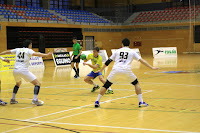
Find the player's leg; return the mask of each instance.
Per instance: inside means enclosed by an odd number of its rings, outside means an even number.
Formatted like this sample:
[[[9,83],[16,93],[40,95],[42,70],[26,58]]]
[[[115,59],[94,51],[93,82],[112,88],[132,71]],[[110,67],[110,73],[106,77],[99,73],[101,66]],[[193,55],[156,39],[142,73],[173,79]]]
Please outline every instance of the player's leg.
[[[74,57],[71,63],[71,66],[75,72],[75,74],[74,78],[76,78],[77,71],[74,65],[75,64],[74,59]]]
[[[107,80],[103,86],[104,87],[101,87],[100,93],[99,93],[95,103],[95,107],[99,107],[100,106],[99,102],[101,98],[105,93],[107,90],[112,84],[108,79]]]
[[[16,80],[16,77],[15,80],[17,81],[16,84],[13,89],[12,98],[10,101],[10,104],[16,104],[19,102],[14,99],[16,99],[16,95],[18,91],[20,86],[21,86],[22,82],[20,78],[18,79],[20,80]]]
[[[31,82],[35,87],[34,88],[34,96],[32,102],[32,104],[34,104],[38,106],[42,106],[43,104],[38,101],[38,96],[40,89],[41,83],[36,79]]]
[[[94,81],[91,80],[94,79],[97,77],[97,74],[92,71],[90,71],[92,72],[88,74],[84,79],[85,82],[89,84],[94,85],[93,89],[90,91],[93,92],[100,88]]]
[[[106,81],[103,77],[103,75],[99,75],[99,79],[104,85],[106,82]],[[113,89],[112,91],[111,87],[109,87],[107,92],[104,94],[114,94]]]
[[[148,106],[148,104],[143,101],[141,88],[139,83],[137,79],[131,83],[135,86],[135,91],[138,97],[139,103],[139,107],[146,106]]]
[[[79,62],[81,61],[77,62],[76,63],[76,67],[77,73],[76,74],[78,78],[79,76]],[[77,58],[77,60],[78,60],[78,59]]]
[[[3,101],[1,99],[1,79],[0,81],[0,105],[6,105],[8,103]]]

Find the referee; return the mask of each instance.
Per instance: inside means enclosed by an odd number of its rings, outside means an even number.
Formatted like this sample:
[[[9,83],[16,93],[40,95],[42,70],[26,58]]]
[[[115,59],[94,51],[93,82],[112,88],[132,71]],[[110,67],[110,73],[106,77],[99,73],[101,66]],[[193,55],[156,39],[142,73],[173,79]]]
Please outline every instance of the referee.
[[[74,70],[75,71],[75,75],[74,78],[79,78],[79,70],[80,56],[82,52],[82,49],[79,43],[77,43],[77,37],[73,37],[73,41],[72,39],[73,43],[73,53],[70,58],[71,59],[73,55],[73,58],[71,62],[71,66]],[[74,64],[76,63],[76,68],[75,68]]]

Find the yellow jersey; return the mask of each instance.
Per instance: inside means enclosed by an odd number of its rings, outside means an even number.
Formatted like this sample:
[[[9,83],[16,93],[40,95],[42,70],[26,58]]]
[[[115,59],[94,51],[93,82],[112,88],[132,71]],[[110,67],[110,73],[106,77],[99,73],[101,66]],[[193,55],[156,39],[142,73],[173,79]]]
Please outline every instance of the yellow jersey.
[[[102,60],[102,58],[99,54],[98,57],[94,57],[92,52],[91,55],[90,53],[87,57],[87,60],[91,60],[92,64],[93,65],[94,65],[98,64],[98,68],[94,69],[93,68],[93,72],[95,72],[99,70],[103,67]]]

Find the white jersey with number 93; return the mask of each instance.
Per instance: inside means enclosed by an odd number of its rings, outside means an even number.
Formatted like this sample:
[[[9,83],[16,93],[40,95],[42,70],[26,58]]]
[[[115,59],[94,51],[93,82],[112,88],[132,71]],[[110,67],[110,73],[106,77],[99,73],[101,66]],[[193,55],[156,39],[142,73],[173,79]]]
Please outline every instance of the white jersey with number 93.
[[[125,47],[118,49],[112,56],[111,54],[110,60],[111,58],[114,62],[115,60],[115,63],[113,67],[113,69],[117,68],[118,69],[131,69],[131,64],[133,60],[133,59],[137,60],[141,59],[141,55],[140,57],[136,52],[131,49],[127,47]]]

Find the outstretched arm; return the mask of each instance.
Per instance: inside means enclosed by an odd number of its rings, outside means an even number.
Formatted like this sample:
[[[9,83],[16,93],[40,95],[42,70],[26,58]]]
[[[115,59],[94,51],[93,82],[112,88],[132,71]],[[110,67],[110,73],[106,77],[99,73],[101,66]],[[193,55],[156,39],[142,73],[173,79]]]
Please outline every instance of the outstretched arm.
[[[6,50],[8,51],[1,52],[0,55],[2,55],[11,54],[11,50]]]
[[[4,61],[5,62],[10,63],[10,60],[4,58],[0,56],[0,59]]]
[[[36,52],[32,54],[32,56],[45,57],[51,56],[52,54],[52,52],[47,53],[49,54],[45,54],[38,52]]]
[[[156,70],[161,68],[151,66],[147,61],[141,58],[142,59],[139,59],[140,62],[146,66],[150,68]]]

